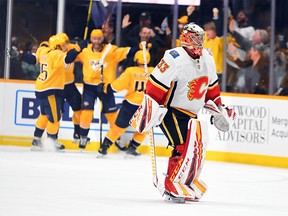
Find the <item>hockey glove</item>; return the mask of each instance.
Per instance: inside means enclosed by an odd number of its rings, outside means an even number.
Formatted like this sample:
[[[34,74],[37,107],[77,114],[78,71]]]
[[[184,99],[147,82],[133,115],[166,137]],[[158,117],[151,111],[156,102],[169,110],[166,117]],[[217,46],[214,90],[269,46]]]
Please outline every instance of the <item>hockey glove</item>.
[[[83,40],[79,42],[78,41],[78,45],[80,49],[76,51],[78,51],[81,52],[83,49],[87,47],[88,43],[88,41],[87,40]]]
[[[217,106],[213,101],[209,100],[205,105],[204,108],[206,108],[209,112],[212,115],[210,120],[213,125],[219,130],[223,132],[227,132],[228,131],[232,128],[233,122],[234,122],[236,118],[236,114],[233,108],[229,108],[228,106],[222,105]]]

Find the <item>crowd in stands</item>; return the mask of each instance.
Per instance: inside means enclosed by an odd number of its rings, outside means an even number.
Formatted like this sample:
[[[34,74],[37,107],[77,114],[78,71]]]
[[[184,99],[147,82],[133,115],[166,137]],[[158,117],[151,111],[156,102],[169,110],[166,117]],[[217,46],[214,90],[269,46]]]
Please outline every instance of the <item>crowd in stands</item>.
[[[281,36],[275,36],[275,46],[274,50],[270,50],[270,26],[264,29],[256,29],[249,21],[249,14],[244,10],[240,10],[233,14],[229,10],[229,16],[227,29],[228,33],[228,37],[223,38],[223,14],[222,9],[214,7],[212,11],[210,19],[206,18],[205,22],[202,26],[206,33],[204,48],[208,49],[211,54],[214,58],[219,79],[220,87],[223,80],[222,81],[223,68],[225,68],[226,74],[226,92],[268,94],[269,87],[269,83],[272,79],[275,94],[282,95],[288,91],[286,87],[287,61],[287,45],[281,41]],[[144,11],[139,14],[139,20],[130,21],[130,14],[124,14],[122,21],[121,32],[121,47],[138,47],[141,41],[146,41],[151,55],[151,60],[149,66],[155,67],[163,55],[166,50],[172,48],[172,44],[176,46],[180,46],[178,39],[173,43],[171,26],[166,16],[160,27],[156,26],[153,21],[153,14],[148,11]],[[35,80],[39,71],[39,66],[27,65],[16,60],[11,59],[11,79],[22,79]],[[199,11],[196,6],[191,5],[186,8],[186,13],[178,18],[177,38],[185,24],[191,22],[200,22],[199,17]],[[104,34],[106,43],[116,44],[115,25],[115,20],[107,20],[102,26],[102,30]],[[117,77],[128,67],[134,64],[133,60],[129,59],[125,59],[119,63],[117,71]],[[75,78],[78,83],[82,81],[81,72],[83,66],[75,64]],[[24,49],[29,52],[34,53],[37,48],[37,44],[27,42]],[[273,79],[269,78],[269,65],[273,63],[274,75]],[[15,46],[19,46],[19,41],[15,36],[12,41]],[[272,63],[269,60],[272,51],[275,57]],[[226,50],[224,50],[224,38],[226,41]],[[226,59],[222,54],[226,52]]]

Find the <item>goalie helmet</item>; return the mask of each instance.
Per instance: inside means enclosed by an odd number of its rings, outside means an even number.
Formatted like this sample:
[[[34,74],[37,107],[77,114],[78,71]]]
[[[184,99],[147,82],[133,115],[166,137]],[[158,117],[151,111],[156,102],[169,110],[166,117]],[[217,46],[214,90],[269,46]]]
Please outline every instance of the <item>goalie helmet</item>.
[[[134,62],[138,62],[136,63],[140,64],[144,65],[144,59],[143,50],[140,50],[136,52],[134,56]],[[150,54],[147,50],[146,52],[146,60],[147,62],[145,63],[149,64],[150,60]]]
[[[202,54],[204,39],[205,33],[203,29],[199,26],[193,23],[189,23],[184,26],[180,36],[180,42],[183,47],[187,47],[190,51],[199,56],[203,55]]]

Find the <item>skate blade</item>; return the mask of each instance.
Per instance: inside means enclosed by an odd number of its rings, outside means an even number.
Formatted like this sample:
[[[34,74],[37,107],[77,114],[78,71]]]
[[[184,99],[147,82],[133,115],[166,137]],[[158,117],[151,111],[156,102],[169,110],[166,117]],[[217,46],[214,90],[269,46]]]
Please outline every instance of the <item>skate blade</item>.
[[[172,203],[176,203],[183,204],[185,203],[185,198],[183,197],[171,197],[171,196],[166,194],[164,198],[164,201]]]
[[[56,148],[56,152],[59,152],[64,153],[65,151],[65,149],[60,149]]]
[[[98,152],[97,151],[96,158],[100,158],[98,159],[102,158],[105,158],[106,155],[102,154]]]
[[[126,153],[124,157],[124,159],[134,159],[139,158],[140,155],[136,155],[128,154]]]
[[[127,148],[124,144],[124,146],[119,145],[116,141],[115,144],[115,145],[119,151],[121,151],[126,152]]]
[[[33,146],[31,147],[31,151],[34,151],[39,152],[44,151],[44,148],[43,147]]]
[[[81,153],[85,152],[85,149],[83,148],[79,148],[79,152]]]

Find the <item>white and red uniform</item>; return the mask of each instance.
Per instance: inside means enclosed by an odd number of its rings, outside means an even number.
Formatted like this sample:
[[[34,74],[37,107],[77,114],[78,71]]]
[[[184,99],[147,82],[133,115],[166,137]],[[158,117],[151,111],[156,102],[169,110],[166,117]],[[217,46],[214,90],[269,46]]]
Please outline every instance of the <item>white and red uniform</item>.
[[[155,68],[149,78],[146,88],[146,93],[156,101],[160,105],[164,105],[168,110],[160,126],[160,127],[173,148],[172,155],[169,160],[167,175],[165,179],[165,184],[166,194],[173,197],[185,198],[185,200],[199,200],[206,191],[206,186],[198,180],[205,156],[207,136],[203,124],[199,121],[190,119],[197,119],[197,115],[206,102],[210,99],[217,105],[221,105],[220,91],[216,69],[213,57],[204,48],[200,57],[193,56],[188,54],[187,48],[178,47],[166,51],[164,56]]]
[[[183,47],[177,47],[177,48],[166,51],[164,56],[160,62],[155,68],[152,73],[147,84],[146,93],[149,95],[161,105],[164,105],[168,107],[173,107],[192,116],[196,116],[205,103],[209,99],[213,100],[217,105],[221,103],[220,92],[218,84],[218,78],[216,73],[216,69],[213,57],[209,54],[207,50],[203,49],[203,54],[197,60],[190,57]]]

